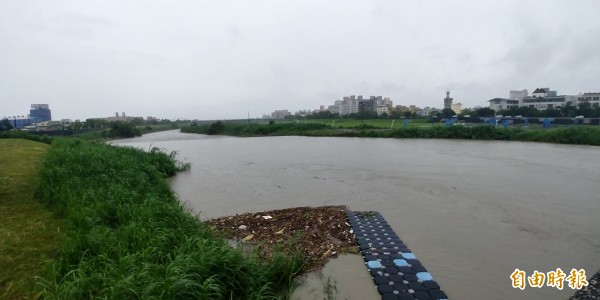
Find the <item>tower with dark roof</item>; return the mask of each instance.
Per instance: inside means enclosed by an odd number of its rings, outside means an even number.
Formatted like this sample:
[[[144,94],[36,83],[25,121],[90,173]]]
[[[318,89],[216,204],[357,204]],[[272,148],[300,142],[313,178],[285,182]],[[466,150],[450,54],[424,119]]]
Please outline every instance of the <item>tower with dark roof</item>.
[[[450,98],[449,93],[451,93],[447,89],[446,96],[444,99],[444,109],[449,108],[447,109],[451,109],[452,108],[453,98]]]

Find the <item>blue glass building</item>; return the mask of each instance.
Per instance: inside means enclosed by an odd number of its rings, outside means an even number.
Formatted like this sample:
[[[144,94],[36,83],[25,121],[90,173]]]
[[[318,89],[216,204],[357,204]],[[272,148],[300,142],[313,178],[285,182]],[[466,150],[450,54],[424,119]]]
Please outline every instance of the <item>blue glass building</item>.
[[[39,122],[51,121],[52,120],[51,115],[51,111],[48,104],[33,104],[32,103],[29,117],[33,120],[32,121],[36,123]]]

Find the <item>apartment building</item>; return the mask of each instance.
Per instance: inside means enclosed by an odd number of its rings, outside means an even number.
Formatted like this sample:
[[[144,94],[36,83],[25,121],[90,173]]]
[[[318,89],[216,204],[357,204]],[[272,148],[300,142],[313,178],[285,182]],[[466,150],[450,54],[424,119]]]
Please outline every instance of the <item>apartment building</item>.
[[[328,108],[330,112],[337,114],[341,116],[347,115],[361,111],[371,111],[376,112],[379,114],[388,113],[393,104],[389,97],[376,96],[372,96],[367,99],[360,95],[359,96],[352,95],[342,98],[344,99],[335,101],[334,105],[330,105]]]
[[[581,94],[577,97],[577,103],[579,104],[588,103],[592,106],[590,107],[596,108],[600,106],[600,92],[595,92],[591,93],[587,93]]]

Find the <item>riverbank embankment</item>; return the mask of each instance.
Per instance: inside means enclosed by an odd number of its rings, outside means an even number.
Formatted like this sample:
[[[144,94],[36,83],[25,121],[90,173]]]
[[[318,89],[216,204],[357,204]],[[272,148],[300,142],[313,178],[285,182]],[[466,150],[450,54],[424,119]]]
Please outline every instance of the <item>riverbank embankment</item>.
[[[41,200],[51,206],[67,223],[64,240],[61,244],[57,260],[51,266],[49,275],[41,279],[44,296],[57,299],[94,298],[128,299],[135,298],[197,298],[201,299],[245,298],[279,298],[289,291],[293,279],[303,268],[300,255],[276,252],[264,260],[246,256],[219,237],[176,199],[165,178],[187,167],[175,163],[174,156],[155,150],[148,152],[128,147],[119,147],[73,139],[55,139],[41,166],[39,194]]]

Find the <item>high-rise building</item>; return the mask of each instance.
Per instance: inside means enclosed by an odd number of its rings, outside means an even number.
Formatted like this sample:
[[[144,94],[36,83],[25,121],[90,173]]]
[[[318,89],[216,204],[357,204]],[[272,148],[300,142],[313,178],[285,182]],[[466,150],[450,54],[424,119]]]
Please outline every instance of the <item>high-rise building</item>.
[[[40,122],[51,121],[52,119],[51,115],[51,111],[48,104],[31,104],[30,115],[30,117],[34,123]]]
[[[392,100],[388,97],[378,96],[371,96],[367,99],[361,95],[356,96],[352,95],[350,96],[346,96],[342,98],[344,100],[335,100],[334,105],[330,105],[328,108],[329,111],[335,114],[339,114],[341,116],[347,115],[361,111],[371,111],[380,114],[385,112],[388,113],[393,104]]]

